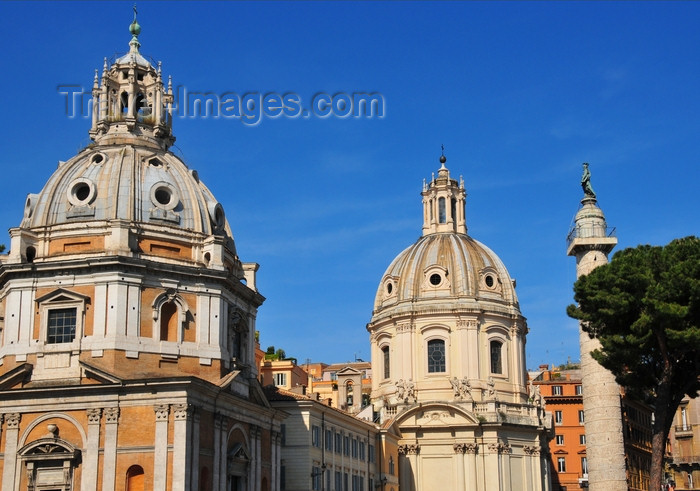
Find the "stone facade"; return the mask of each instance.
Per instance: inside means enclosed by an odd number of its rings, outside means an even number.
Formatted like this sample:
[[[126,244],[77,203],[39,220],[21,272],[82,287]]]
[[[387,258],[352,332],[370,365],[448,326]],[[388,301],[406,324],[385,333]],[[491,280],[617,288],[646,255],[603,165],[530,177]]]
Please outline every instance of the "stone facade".
[[[394,427],[399,435],[399,482],[403,490],[457,489],[482,491],[495,489],[549,490],[551,485],[547,460],[547,442],[551,419],[541,406],[530,402],[526,386],[525,349],[526,322],[519,309],[514,281],[497,255],[467,234],[464,183],[451,178],[443,155],[437,177],[423,185],[423,236],[395,258],[382,277],[376,296],[372,318],[367,327],[370,334],[373,374],[371,400],[383,423]]]
[[[254,348],[256,311],[264,299],[255,287],[256,264],[240,262],[224,211],[193,169],[168,150],[174,139],[171,123],[172,86],[163,84],[160,62],[156,68],[140,54],[140,27],[134,18],[128,52],[109,66],[105,60],[101,78],[96,75],[93,89],[94,109],[90,134],[94,142],[66,162],[61,162],[40,193],[28,195],[20,227],[11,229],[11,249],[0,261],[0,316],[4,319],[0,341],[0,412],[2,416],[0,459],[2,490],[204,490],[279,490],[280,414],[270,407],[258,382]]]

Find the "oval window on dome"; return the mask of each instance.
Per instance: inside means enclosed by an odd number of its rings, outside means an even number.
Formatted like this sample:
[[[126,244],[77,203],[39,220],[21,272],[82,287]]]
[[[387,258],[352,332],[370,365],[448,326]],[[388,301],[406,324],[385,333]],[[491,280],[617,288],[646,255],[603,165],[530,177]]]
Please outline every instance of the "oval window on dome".
[[[154,205],[159,208],[166,210],[171,210],[175,208],[179,202],[179,198],[175,188],[171,184],[164,182],[157,182],[151,189],[150,197]]]
[[[494,284],[494,280],[492,276],[490,275],[486,275],[485,280],[486,287],[493,288]]]
[[[386,290],[389,295],[393,292],[393,284],[390,282],[389,281],[386,285]]]
[[[86,206],[94,200],[96,192],[95,184],[91,181],[85,178],[80,178],[75,180],[69,185],[68,190],[67,197],[70,203],[74,206]]]
[[[429,280],[432,286],[438,286],[442,283],[442,279],[441,275],[437,273],[433,273],[430,277]]]

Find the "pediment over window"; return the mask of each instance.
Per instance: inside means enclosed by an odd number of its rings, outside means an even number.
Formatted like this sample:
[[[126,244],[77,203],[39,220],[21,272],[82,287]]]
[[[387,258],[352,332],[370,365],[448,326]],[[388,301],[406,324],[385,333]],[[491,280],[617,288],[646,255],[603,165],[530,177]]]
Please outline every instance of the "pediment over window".
[[[61,439],[52,438],[43,438],[32,442],[26,445],[19,450],[18,454],[23,457],[28,458],[33,458],[42,457],[42,461],[48,458],[65,459],[76,459],[80,453],[80,450],[75,448],[71,443]]]
[[[354,368],[350,367],[346,367],[335,373],[339,376],[344,375],[350,375],[348,376],[356,375],[360,375],[363,373],[362,372]]]
[[[228,458],[248,462],[250,458],[246,450],[241,443],[235,443],[232,447],[228,452]]]
[[[90,297],[61,288],[59,288],[45,295],[36,299],[35,302],[39,304],[54,303],[68,303],[79,302],[90,303]]]

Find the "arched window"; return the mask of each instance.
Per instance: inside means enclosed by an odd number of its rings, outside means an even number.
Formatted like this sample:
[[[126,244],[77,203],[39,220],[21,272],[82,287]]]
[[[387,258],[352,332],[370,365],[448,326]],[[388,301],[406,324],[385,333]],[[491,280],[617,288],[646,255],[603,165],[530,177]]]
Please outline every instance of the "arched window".
[[[126,91],[121,93],[120,102],[120,112],[124,114],[128,113],[128,94]]]
[[[383,361],[383,378],[386,379],[390,378],[390,357],[389,346],[385,346],[381,348]]]
[[[394,475],[395,473],[395,466],[393,456],[390,456],[389,461],[389,473],[390,475]]]
[[[144,471],[142,467],[138,465],[133,465],[127,470],[126,477],[126,491],[144,491],[145,487],[144,482]]]
[[[160,341],[172,341],[174,342],[178,341],[178,334],[177,330],[178,326],[178,317],[177,306],[174,302],[170,301],[163,304],[161,308],[160,319]]]
[[[503,374],[502,365],[502,342],[494,340],[490,342],[490,353],[491,369],[491,373],[499,374]]]
[[[353,385],[352,381],[348,381],[346,385],[346,403],[348,408],[350,408],[353,404]]]
[[[451,200],[451,217],[453,222],[455,222],[457,221],[456,214],[456,201],[453,197]]]
[[[439,223],[443,224],[446,223],[446,211],[445,198],[441,196],[438,200],[438,207]]]
[[[446,372],[445,353],[445,341],[440,339],[429,340],[427,344],[428,366],[428,372],[433,373]]]

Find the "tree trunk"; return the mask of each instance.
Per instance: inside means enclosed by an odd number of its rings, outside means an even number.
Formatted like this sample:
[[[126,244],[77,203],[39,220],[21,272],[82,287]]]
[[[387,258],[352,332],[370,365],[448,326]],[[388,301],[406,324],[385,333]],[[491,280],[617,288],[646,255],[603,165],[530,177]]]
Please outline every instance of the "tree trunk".
[[[653,431],[652,436],[652,454],[651,459],[650,482],[649,490],[654,491],[661,490],[664,483],[664,459],[666,447],[666,443],[679,401],[670,393],[669,383],[663,381],[657,388],[657,395],[655,403]]]

